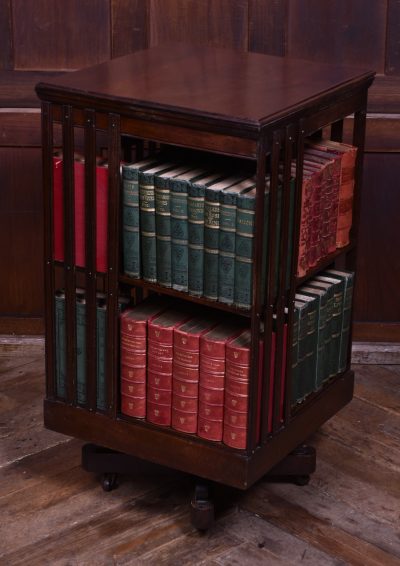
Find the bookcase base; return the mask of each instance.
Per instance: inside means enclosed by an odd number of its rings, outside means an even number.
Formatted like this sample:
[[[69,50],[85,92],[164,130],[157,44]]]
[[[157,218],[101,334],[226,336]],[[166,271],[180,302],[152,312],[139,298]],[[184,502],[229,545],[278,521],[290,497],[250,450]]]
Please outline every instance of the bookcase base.
[[[354,374],[351,370],[340,375],[296,413],[293,418],[263,445],[258,447],[250,455],[244,451],[231,449],[222,444],[207,442],[193,435],[180,434],[170,429],[164,429],[141,421],[125,419],[121,416],[114,420],[102,414],[92,412],[80,407],[70,406],[58,401],[46,399],[44,403],[44,421],[47,428],[147,461],[171,468],[171,454],[173,454],[173,468],[202,478],[245,490],[285,459],[289,454],[299,446],[325,422],[349,402],[353,396]]]

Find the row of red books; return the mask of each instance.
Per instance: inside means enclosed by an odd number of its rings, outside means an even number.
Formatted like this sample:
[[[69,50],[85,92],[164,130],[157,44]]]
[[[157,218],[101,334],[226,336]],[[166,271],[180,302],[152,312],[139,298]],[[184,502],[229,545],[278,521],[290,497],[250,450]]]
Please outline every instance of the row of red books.
[[[350,231],[352,224],[352,204],[353,200],[356,156],[357,150],[354,146],[328,140],[307,144],[304,153],[303,180],[297,276],[302,277],[324,257],[349,244]],[[292,173],[296,176],[295,162],[293,162]]]
[[[120,350],[121,372],[121,413],[137,418],[141,418],[160,426],[169,427],[182,432],[194,434],[211,441],[222,441],[230,447],[242,449],[246,448],[249,388],[251,332],[236,322],[228,321],[221,323],[213,316],[194,315],[184,311],[168,308],[165,303],[144,302],[136,307],[125,310],[121,315],[121,337]],[[273,376],[275,351],[273,342],[270,370]],[[270,383],[270,398],[272,403],[273,379]],[[261,347],[259,368],[263,366]],[[262,408],[258,407],[258,419]]]
[[[96,271],[105,273],[107,269],[107,232],[108,200],[108,163],[103,159],[97,157],[96,166]],[[85,165],[83,156],[75,153],[73,170],[74,176],[74,222],[75,244],[75,265],[79,267],[85,267]],[[61,152],[56,152],[53,157],[53,208],[54,238],[53,242],[54,250],[54,260],[59,261],[64,261],[65,254],[64,241],[64,202],[63,179],[63,157]]]

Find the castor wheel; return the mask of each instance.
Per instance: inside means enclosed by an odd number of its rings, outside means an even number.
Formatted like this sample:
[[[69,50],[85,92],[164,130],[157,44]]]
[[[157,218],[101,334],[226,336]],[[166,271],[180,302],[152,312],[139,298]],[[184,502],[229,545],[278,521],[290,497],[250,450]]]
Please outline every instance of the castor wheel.
[[[206,484],[199,484],[195,486],[193,496],[190,503],[190,512],[191,524],[197,529],[203,531],[209,529],[212,525],[214,521],[214,502],[210,499],[209,488]]]
[[[310,475],[298,475],[294,477],[294,481],[295,485],[300,486],[304,486],[308,484],[310,480]]]
[[[104,491],[109,492],[117,488],[118,486],[118,474],[114,473],[104,473],[102,476],[101,480],[101,484]]]

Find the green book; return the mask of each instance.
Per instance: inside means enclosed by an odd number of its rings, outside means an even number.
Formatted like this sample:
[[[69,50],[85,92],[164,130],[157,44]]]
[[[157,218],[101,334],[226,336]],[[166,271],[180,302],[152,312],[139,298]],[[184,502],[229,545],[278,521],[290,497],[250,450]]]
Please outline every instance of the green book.
[[[325,344],[327,329],[326,321],[327,299],[327,294],[325,290],[304,286],[299,289],[299,294],[310,296],[315,298],[317,302],[318,317],[317,340],[317,350],[316,371],[314,385],[314,390],[318,390],[322,386],[324,379],[324,374],[326,362],[326,357]]]
[[[333,314],[334,292],[333,286],[329,283],[315,279],[313,279],[307,282],[307,287],[319,289],[326,293],[326,309],[325,313],[326,317],[326,325],[324,339],[325,346],[324,357],[324,362],[323,381],[328,380],[331,374],[331,367],[334,356],[334,345],[332,341],[333,325]]]
[[[61,290],[56,292],[55,297],[55,333],[56,363],[55,367],[56,373],[56,396],[62,398],[66,398],[66,344],[65,309],[65,292]]]
[[[154,176],[159,173],[176,167],[176,165],[163,163],[144,171],[139,171],[139,195],[140,225],[142,277],[145,281],[156,283],[157,279],[156,235],[155,212],[155,197]]]
[[[330,370],[330,377],[337,375],[339,373],[340,359],[340,345],[342,328],[344,296],[345,283],[343,279],[335,278],[322,275],[317,275],[314,280],[330,283],[329,284],[333,285],[333,296],[332,325],[332,346]]]
[[[348,350],[350,335],[353,290],[354,284],[354,272],[331,269],[324,272],[324,274],[343,280],[344,284],[344,293],[342,315],[342,323],[340,341],[339,366],[339,371],[340,373],[346,370],[348,363]]]
[[[238,183],[243,180],[243,176],[233,176],[206,187],[205,192],[204,219],[204,274],[203,281],[204,297],[213,300],[218,300],[218,265],[219,243],[220,199],[220,192],[228,187]]]
[[[96,345],[97,367],[97,400],[96,398],[97,409],[105,411],[107,408],[107,399],[105,375],[106,340],[107,310],[105,297],[97,296],[96,317]]]
[[[135,163],[122,165],[122,197],[123,251],[123,269],[124,273],[132,277],[141,278],[140,243],[139,199],[139,171],[154,166],[156,162],[155,158],[145,160]]]
[[[156,234],[157,279],[158,284],[168,287],[172,286],[171,248],[171,194],[170,185],[171,179],[187,171],[189,166],[183,166],[154,175],[155,197],[155,212]]]
[[[76,377],[77,399],[78,404],[85,404],[87,400],[86,387],[86,303],[83,292],[77,292],[76,299]]]
[[[304,303],[306,315],[302,309],[300,316],[299,331],[299,361],[300,365],[299,372],[299,385],[302,399],[315,390],[315,381],[317,361],[317,331],[319,322],[318,318],[317,300],[313,297],[296,293],[295,298],[296,303]]]
[[[228,304],[233,304],[234,300],[234,286],[235,280],[234,275],[235,271],[236,227],[237,205],[237,198],[242,194],[248,191],[255,186],[254,179],[245,179],[239,183],[230,187],[223,189],[220,193],[220,213],[219,236],[218,275],[218,300]]]
[[[299,379],[299,332],[300,314],[304,304],[294,301],[294,307],[292,333],[292,343],[291,366],[291,401],[293,405],[301,401],[301,395]]]
[[[221,173],[215,173],[191,182],[188,187],[188,197],[187,201],[188,205],[188,290],[189,294],[202,297],[203,293],[204,265],[204,221],[205,193],[206,187],[220,180],[222,176]]]
[[[202,169],[193,169],[175,177],[170,181],[171,191],[171,255],[172,277],[172,287],[177,290],[187,292],[189,288],[188,279],[188,188],[191,182],[202,177],[207,173]]]

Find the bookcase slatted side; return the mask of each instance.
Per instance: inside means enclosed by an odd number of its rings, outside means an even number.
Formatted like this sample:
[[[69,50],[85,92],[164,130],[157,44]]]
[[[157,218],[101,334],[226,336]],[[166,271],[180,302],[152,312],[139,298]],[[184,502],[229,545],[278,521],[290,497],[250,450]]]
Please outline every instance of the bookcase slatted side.
[[[74,138],[72,109],[71,105],[64,105],[62,119],[63,165],[64,227],[65,269],[65,317],[66,339],[66,403],[76,404],[76,370],[77,366],[76,359],[76,283],[75,260],[75,212],[74,189]]]
[[[107,343],[106,356],[107,412],[109,416],[115,419],[117,415],[119,402],[118,395],[119,384],[118,375],[118,354],[119,350],[118,337],[118,301],[119,287],[118,282],[119,266],[120,202],[120,165],[121,143],[120,116],[116,114],[109,114],[108,119],[108,261],[107,284]]]
[[[46,102],[42,102],[42,158],[43,176],[44,206],[44,241],[45,247],[44,251],[45,259],[44,269],[45,291],[45,315],[46,323],[45,327],[46,349],[46,394],[47,398],[54,398],[56,393],[55,372],[55,342],[56,338],[55,325],[55,305],[54,301],[55,291],[55,282],[53,262],[53,235],[54,231],[53,208],[53,167],[52,163],[53,147],[53,115],[51,103]]]
[[[97,405],[97,374],[96,313],[96,237],[97,230],[96,217],[97,194],[96,185],[96,135],[95,110],[87,109],[85,113],[84,147],[85,167],[85,240],[86,258],[85,279],[86,287],[85,291],[86,303],[86,397],[88,410],[95,410]]]

